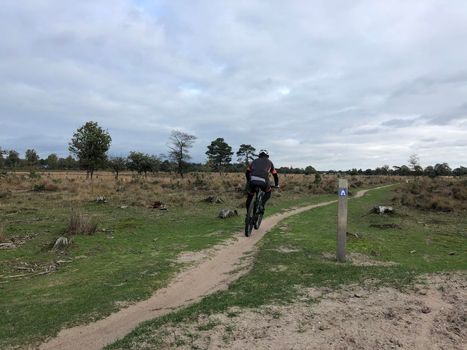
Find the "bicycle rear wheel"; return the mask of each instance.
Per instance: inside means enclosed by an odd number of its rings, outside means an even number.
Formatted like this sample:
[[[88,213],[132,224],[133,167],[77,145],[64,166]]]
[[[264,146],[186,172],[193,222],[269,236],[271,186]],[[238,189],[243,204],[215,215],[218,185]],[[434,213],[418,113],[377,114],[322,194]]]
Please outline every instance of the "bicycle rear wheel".
[[[245,221],[245,236],[248,237],[250,236],[253,229],[254,223],[255,225],[254,215],[254,211],[255,205],[253,200],[252,200],[248,209],[247,214]]]

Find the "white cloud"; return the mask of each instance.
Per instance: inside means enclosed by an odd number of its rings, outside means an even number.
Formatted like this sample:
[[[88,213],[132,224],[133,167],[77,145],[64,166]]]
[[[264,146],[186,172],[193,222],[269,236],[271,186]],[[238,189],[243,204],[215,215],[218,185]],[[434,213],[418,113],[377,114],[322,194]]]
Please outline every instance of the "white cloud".
[[[284,86],[282,87],[281,87],[276,91],[280,92],[278,93],[285,96],[289,95],[291,91],[288,87]]]

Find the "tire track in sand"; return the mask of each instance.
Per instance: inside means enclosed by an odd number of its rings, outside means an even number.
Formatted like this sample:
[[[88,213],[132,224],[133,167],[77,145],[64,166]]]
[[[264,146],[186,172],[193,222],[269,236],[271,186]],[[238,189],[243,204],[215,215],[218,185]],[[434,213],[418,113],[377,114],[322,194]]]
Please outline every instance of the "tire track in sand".
[[[269,231],[281,221],[289,217],[312,209],[329,205],[338,201],[333,200],[316,204],[291,209],[286,212],[276,214],[264,219],[260,228],[253,233],[251,237],[245,237],[243,232],[237,234],[234,242],[217,250],[213,256],[197,265],[190,268],[178,274],[175,278],[167,287],[157,290],[153,296],[148,299],[132,305],[95,322],[61,330],[57,336],[38,346],[42,350],[56,350],[60,349],[75,350],[85,349],[90,350],[97,350],[123,337],[134,329],[142,322],[161,316],[198,301],[208,295],[217,291],[226,289],[230,283],[247,271],[235,273],[243,256],[253,250],[257,242]],[[368,190],[361,190],[353,198],[362,197]],[[372,189],[378,189],[388,186],[382,186]]]

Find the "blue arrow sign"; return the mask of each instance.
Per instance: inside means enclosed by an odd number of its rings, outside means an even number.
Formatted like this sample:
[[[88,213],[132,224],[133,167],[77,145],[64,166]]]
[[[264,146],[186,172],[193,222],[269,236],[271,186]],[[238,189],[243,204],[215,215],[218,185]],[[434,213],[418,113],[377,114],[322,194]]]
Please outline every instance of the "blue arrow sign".
[[[348,192],[349,191],[345,188],[339,188],[338,193],[339,196],[343,196],[343,197],[347,196]]]

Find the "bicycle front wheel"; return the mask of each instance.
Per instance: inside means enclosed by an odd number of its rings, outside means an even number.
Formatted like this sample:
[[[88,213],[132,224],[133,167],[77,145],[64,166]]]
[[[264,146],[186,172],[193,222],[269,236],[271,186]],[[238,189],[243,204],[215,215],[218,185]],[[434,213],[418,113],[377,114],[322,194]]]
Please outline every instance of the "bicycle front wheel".
[[[254,224],[254,228],[257,229],[260,227],[262,221],[263,215],[262,213],[259,213],[257,216],[256,220]]]

